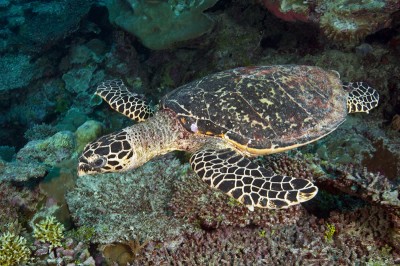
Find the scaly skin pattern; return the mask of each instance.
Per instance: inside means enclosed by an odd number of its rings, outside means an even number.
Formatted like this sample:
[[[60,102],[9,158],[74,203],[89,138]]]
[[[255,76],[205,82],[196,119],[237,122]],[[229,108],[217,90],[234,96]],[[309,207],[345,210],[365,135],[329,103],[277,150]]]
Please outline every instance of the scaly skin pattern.
[[[91,174],[106,172],[124,171],[138,167],[155,157],[176,150],[180,150],[190,152],[197,150],[207,142],[210,142],[209,138],[194,135],[184,129],[176,118],[173,112],[166,110],[162,110],[155,115],[144,122],[125,128],[120,131],[109,134],[102,137],[85,147],[84,151],[79,160],[78,171],[78,175]]]

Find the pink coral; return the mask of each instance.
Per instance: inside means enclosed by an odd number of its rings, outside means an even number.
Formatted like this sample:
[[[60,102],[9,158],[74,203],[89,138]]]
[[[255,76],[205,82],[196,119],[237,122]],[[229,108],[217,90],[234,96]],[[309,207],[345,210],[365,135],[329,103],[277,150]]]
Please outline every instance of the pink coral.
[[[185,265],[189,263],[193,265],[354,265],[359,264],[363,265],[369,262],[382,262],[386,265],[393,264],[396,255],[391,251],[391,247],[385,242],[390,230],[390,222],[387,215],[378,208],[370,206],[359,210],[347,213],[332,213],[332,217],[326,220],[309,214],[304,216],[293,224],[282,224],[278,222],[272,223],[267,227],[231,227],[221,228],[210,231],[200,231],[196,233],[184,234],[180,240],[173,240],[162,243],[158,242],[151,242],[144,248],[136,259],[131,265]],[[326,222],[333,224],[338,229],[334,234],[331,242],[325,241]]]
[[[281,10],[281,4],[279,1],[275,0],[263,0],[263,5],[273,14],[277,17],[285,21],[291,21],[289,22],[300,21],[307,22],[309,21],[309,17],[308,10],[306,11],[298,11],[292,10],[286,11],[286,12]]]

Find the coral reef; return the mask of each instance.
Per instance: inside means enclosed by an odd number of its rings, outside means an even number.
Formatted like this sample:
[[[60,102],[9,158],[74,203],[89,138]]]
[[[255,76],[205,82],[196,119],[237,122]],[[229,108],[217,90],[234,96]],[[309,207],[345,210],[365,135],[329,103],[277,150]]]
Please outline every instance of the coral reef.
[[[205,231],[192,234],[185,234],[181,243],[165,243],[149,242],[131,265],[149,265],[178,264],[190,261],[191,265],[217,264],[242,265],[349,265],[373,263],[393,264],[394,260],[388,247],[382,242],[390,231],[390,223],[381,209],[368,207],[345,214],[333,214],[333,219],[326,221],[330,224],[334,224],[336,231],[328,243],[325,238],[326,223],[324,219],[318,219],[310,215],[304,216],[294,224],[290,225],[275,223],[270,224],[270,228],[250,227],[239,228],[235,227],[220,228],[209,232]]]
[[[79,24],[82,19],[87,13],[92,5],[96,1],[90,0],[83,3],[80,1],[58,0],[50,2],[26,1],[3,1],[4,4],[0,10],[0,14],[3,19],[2,32],[0,39],[1,44],[0,48],[0,52],[18,50],[25,53],[40,53],[77,30]]]
[[[7,232],[0,236],[0,265],[6,266],[10,266],[19,265],[23,264],[29,260],[31,252],[27,246],[26,238],[19,236]]]
[[[40,68],[33,62],[31,62],[31,57],[27,55],[19,54],[17,55],[13,54],[9,54],[4,56],[0,57],[0,91],[5,90],[9,90],[26,86],[40,73]]]
[[[147,1],[125,0],[85,1],[13,1],[0,1],[0,146],[0,233],[0,265],[98,265],[102,264],[137,265],[392,265],[400,263],[400,204],[399,199],[400,155],[399,133],[400,51],[400,2],[392,0],[370,1],[304,1],[300,0],[216,1],[155,0]],[[311,202],[288,209],[275,211],[256,209],[253,213],[221,192],[211,189],[173,156],[185,157],[180,153],[163,157],[131,172],[92,176],[76,177],[76,157],[85,145],[96,137],[132,124],[130,120],[113,112],[96,97],[92,97],[96,84],[106,79],[123,78],[130,88],[157,103],[159,98],[176,87],[216,71],[244,65],[270,65],[275,64],[299,64],[314,65],[338,71],[343,81],[365,81],[378,90],[381,97],[380,106],[368,115],[349,116],[337,131],[319,141],[292,152],[254,159],[277,173],[314,180],[320,191]],[[35,240],[30,229],[51,214],[68,229],[54,246],[50,241]]]
[[[16,161],[6,162],[0,160],[0,181],[26,181],[30,179],[38,179],[43,177],[47,174],[48,168],[44,165],[40,163],[34,162],[22,162]]]
[[[64,231],[64,226],[60,223],[52,216],[49,216],[45,218],[45,219],[34,225],[33,232],[34,237],[39,241],[45,243],[49,243],[49,250],[51,250],[57,247],[61,247],[61,241],[64,237],[63,233]]]
[[[24,137],[29,141],[36,140],[44,139],[49,137],[57,133],[57,130],[52,126],[47,124],[41,123],[43,124],[35,124],[24,133]]]

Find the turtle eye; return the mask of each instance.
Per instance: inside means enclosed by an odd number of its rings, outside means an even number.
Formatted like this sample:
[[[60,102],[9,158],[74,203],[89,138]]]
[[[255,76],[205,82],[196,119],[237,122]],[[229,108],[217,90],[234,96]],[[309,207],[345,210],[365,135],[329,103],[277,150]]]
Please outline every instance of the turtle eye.
[[[106,159],[102,157],[97,158],[96,160],[94,160],[92,164],[93,164],[93,167],[98,168],[99,168],[103,167],[106,163]]]

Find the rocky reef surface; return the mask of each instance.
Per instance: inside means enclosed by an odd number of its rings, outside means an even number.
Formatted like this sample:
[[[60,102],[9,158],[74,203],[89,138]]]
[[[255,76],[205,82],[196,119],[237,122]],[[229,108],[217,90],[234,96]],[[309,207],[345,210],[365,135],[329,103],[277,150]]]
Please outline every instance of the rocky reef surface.
[[[0,265],[392,265],[400,263],[400,3],[392,0],[361,1],[287,1],[273,0],[245,1],[233,0],[187,1],[183,0],[153,1],[124,0],[80,1],[6,1],[0,1],[0,197]],[[307,203],[284,210],[249,210],[219,191],[212,190],[195,175],[187,163],[189,155],[178,152],[158,158],[131,172],[76,177],[77,158],[87,143],[101,136],[135,123],[114,112],[93,93],[97,84],[106,79],[122,78],[132,90],[149,98],[155,104],[165,94],[182,85],[205,75],[241,65],[305,64],[336,70],[344,81],[365,81],[379,91],[381,102],[370,114],[353,114],[332,134],[310,145],[289,152],[253,159],[258,163],[278,173],[312,180],[320,188],[317,197]]]

